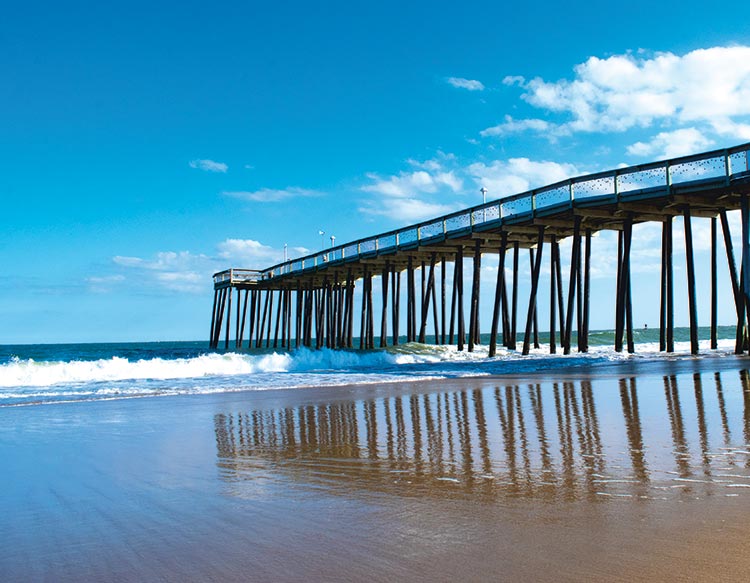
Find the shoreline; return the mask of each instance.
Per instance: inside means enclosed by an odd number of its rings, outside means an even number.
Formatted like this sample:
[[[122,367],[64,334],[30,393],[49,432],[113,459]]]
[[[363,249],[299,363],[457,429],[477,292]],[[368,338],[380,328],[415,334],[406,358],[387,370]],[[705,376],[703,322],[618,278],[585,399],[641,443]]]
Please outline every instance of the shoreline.
[[[55,400],[0,404],[0,410],[8,408],[21,408],[52,405],[68,405],[82,403],[96,403],[157,398],[161,399],[195,397],[209,397],[215,395],[257,395],[269,392],[282,394],[288,391],[295,392],[349,390],[353,387],[376,387],[380,385],[419,384],[442,385],[461,384],[467,382],[515,382],[556,381],[576,379],[610,378],[619,376],[670,375],[711,370],[717,371],[750,369],[750,356],[738,355],[725,351],[693,355],[681,353],[661,356],[657,358],[639,358],[637,352],[634,357],[620,360],[589,362],[585,361],[565,366],[544,366],[545,363],[556,364],[570,356],[546,357],[540,361],[541,367],[537,370],[525,370],[516,372],[486,373],[429,377],[429,363],[424,363],[425,375],[415,378],[405,377],[350,382],[311,384],[261,388],[230,388],[223,390],[219,388],[206,393],[196,393],[184,388],[183,392],[130,395],[112,395],[81,399]],[[235,376],[239,382],[245,377],[254,378],[253,373],[240,373]],[[114,382],[125,384],[140,381],[123,379]],[[39,388],[53,391],[55,385]],[[178,378],[175,383],[192,379]],[[195,377],[192,381],[199,382],[201,377]],[[163,383],[169,383],[171,379],[163,379]]]

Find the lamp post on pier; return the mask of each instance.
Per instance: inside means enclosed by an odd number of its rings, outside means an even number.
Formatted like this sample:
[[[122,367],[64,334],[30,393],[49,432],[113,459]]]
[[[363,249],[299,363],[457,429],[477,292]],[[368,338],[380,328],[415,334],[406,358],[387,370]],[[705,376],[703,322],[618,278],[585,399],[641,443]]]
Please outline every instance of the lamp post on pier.
[[[480,190],[482,194],[483,198],[483,205],[487,204],[486,203],[486,195],[488,191],[483,185]],[[487,221],[486,220],[486,208],[483,208],[483,222]]]
[[[319,230],[319,234],[321,237],[321,250],[324,250],[324,237],[325,233],[323,230]]]
[[[333,235],[330,236],[331,244],[331,248],[333,248],[335,243],[335,238],[337,238]]]

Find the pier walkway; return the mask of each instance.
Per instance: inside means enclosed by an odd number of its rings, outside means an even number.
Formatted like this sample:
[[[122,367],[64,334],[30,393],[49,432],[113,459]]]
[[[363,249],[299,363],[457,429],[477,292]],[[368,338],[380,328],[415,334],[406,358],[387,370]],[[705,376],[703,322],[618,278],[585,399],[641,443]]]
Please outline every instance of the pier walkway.
[[[711,347],[716,348],[718,233],[720,223],[738,325],[736,348],[739,354],[747,349],[746,321],[750,320],[750,142],[736,147],[577,177],[459,211],[414,225],[348,243],[261,270],[231,269],[216,273],[209,345],[218,349],[223,336],[224,349],[230,348],[230,331],[234,323],[234,347],[307,347],[354,348],[355,311],[360,322],[358,348],[374,349],[377,322],[380,348],[400,342],[401,309],[405,309],[405,340],[424,342],[429,324],[437,344],[456,344],[459,350],[472,350],[479,341],[483,317],[491,320],[489,354],[495,355],[498,343],[515,350],[518,334],[523,331],[521,353],[528,354],[532,343],[538,346],[537,294],[542,284],[542,261],[549,260],[549,350],[570,353],[575,328],[578,352],[588,350],[592,234],[609,229],[618,233],[617,280],[614,302],[616,350],[634,351],[630,260],[633,225],[648,222],[661,223],[660,349],[674,351],[673,218],[684,217],[685,246],[691,351],[698,353],[698,327],[691,219],[711,220]],[[491,314],[482,314],[479,305],[482,256],[489,254],[500,257]],[[742,218],[742,237],[739,273],[736,265],[727,211],[740,209]],[[531,266],[528,297],[519,298],[519,264],[522,250],[527,250]],[[568,278],[562,278],[560,240],[573,237]],[[379,305],[373,299],[373,277],[381,278]],[[471,267],[471,290],[464,290],[465,263]],[[517,330],[519,302],[524,311],[523,330]],[[361,286],[360,302],[355,306],[355,286]],[[233,289],[237,291],[233,317],[232,306]],[[448,264],[452,264],[452,276],[447,283]],[[421,286],[417,290],[416,273],[420,273]],[[506,279],[506,264],[513,276]],[[402,273],[407,279],[402,293]]]

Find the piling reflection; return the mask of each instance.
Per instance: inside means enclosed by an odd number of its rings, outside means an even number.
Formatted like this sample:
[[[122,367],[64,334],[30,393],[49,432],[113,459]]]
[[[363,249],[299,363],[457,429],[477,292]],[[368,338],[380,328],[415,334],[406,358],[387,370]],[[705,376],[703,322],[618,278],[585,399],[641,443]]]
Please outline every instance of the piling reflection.
[[[219,468],[224,479],[235,484],[272,480],[349,495],[381,493],[404,495],[511,497],[569,500],[613,498],[654,499],[682,496],[738,495],[750,489],[750,375],[742,373],[715,373],[651,378],[480,386],[472,389],[389,396],[364,400],[215,415],[215,429]]]

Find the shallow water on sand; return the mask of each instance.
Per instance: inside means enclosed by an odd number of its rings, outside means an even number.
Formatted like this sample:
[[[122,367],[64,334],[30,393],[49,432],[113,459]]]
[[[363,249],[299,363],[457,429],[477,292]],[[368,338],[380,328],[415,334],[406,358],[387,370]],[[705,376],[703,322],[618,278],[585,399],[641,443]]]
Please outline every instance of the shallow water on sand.
[[[5,476],[0,504],[0,579],[5,581],[366,580],[626,580],[660,578],[694,580],[736,575],[746,569],[740,543],[745,539],[750,489],[750,379],[741,358],[718,369],[708,361],[695,361],[689,371],[654,372],[622,367],[599,374],[566,371],[555,378],[526,376],[208,395],[67,404],[0,410],[0,458]]]

